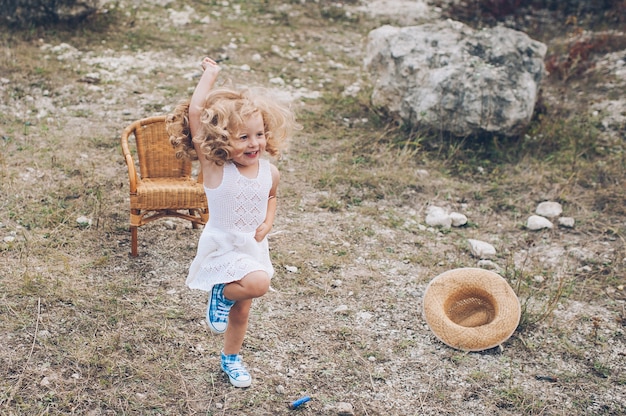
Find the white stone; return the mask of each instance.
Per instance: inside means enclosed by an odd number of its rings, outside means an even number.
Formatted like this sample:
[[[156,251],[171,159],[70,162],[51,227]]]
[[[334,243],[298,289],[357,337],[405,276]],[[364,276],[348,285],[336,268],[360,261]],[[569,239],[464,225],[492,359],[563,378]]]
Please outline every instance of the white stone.
[[[477,265],[480,269],[481,268],[489,270],[493,270],[497,272],[501,272],[501,267],[496,263],[490,260],[482,259],[478,261]]]
[[[447,229],[451,227],[452,221],[451,217],[446,212],[443,208],[435,206],[430,206],[427,211],[427,215],[425,220],[426,224],[432,227],[439,227]]]
[[[575,219],[571,217],[560,217],[558,220],[558,224],[563,227],[568,228],[574,228],[575,223]]]
[[[81,216],[76,219],[76,222],[81,225],[86,225],[90,226],[92,224],[92,220],[89,218],[85,216]]]
[[[487,259],[491,258],[496,255],[496,250],[494,246],[486,242],[478,240],[472,239],[468,239],[468,241],[472,255],[478,258],[483,259]]]
[[[41,330],[37,333],[37,337],[40,338],[44,339],[49,338],[51,337],[51,333],[49,331],[45,330]]]
[[[559,216],[562,212],[562,207],[560,203],[556,202],[548,201],[543,202],[539,203],[536,209],[536,214],[547,218],[554,218]]]
[[[544,217],[536,215],[531,215],[528,219],[526,224],[526,228],[534,231],[549,228],[547,229],[552,229],[553,225],[551,221]]]
[[[334,311],[334,313],[340,313],[347,312],[348,310],[348,306],[346,305],[339,305]]]
[[[460,227],[467,224],[468,220],[466,216],[463,214],[455,212],[450,213],[451,222],[452,226],[456,227]]]
[[[278,77],[274,77],[269,80],[270,83],[276,85],[283,86],[285,85],[285,81],[282,78]]]
[[[370,320],[374,315],[366,311],[359,311],[361,312],[357,313],[357,318],[361,320],[366,321]]]
[[[292,273],[296,273],[298,272],[298,268],[296,266],[292,266],[286,265],[285,268],[288,272]]]

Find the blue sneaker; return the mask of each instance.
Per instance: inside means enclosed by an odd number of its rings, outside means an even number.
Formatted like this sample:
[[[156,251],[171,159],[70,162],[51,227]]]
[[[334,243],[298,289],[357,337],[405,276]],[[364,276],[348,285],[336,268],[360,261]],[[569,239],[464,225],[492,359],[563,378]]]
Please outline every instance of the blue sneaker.
[[[236,387],[242,388],[250,386],[252,381],[251,376],[243,364],[241,357],[239,354],[225,355],[222,351],[221,356],[221,368],[228,376],[231,384]]]
[[[223,294],[225,284],[220,284],[213,286],[211,294],[209,298],[209,303],[207,309],[207,322],[212,332],[219,334],[224,333],[227,328],[229,311],[235,302],[225,298]]]

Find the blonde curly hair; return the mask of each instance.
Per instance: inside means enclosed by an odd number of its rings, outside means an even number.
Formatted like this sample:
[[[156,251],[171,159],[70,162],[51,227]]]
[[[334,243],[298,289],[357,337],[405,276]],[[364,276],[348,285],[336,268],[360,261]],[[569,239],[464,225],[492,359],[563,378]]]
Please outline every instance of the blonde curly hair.
[[[201,127],[197,137],[192,139],[189,124],[189,100],[179,104],[172,113],[167,116],[166,128],[170,138],[170,142],[175,149],[177,158],[188,158],[192,160],[197,160],[199,156],[194,148],[193,141],[199,144],[203,155],[206,159],[220,165],[230,160],[233,148],[231,143],[250,116],[260,113],[263,120],[266,138],[266,152],[274,157],[278,157],[287,139],[291,137],[294,130],[302,128],[295,120],[295,115],[289,106],[277,100],[271,98],[268,94],[248,89],[238,90],[226,88],[219,88],[211,91],[208,95],[203,106],[200,119]]]

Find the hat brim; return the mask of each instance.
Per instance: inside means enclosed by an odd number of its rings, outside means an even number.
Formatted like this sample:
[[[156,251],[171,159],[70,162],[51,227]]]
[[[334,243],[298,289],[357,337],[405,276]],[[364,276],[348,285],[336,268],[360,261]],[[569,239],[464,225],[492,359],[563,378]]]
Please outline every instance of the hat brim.
[[[437,338],[450,347],[465,351],[480,351],[492,348],[502,344],[513,334],[519,323],[521,316],[521,309],[519,300],[513,290],[503,277],[494,272],[478,268],[461,268],[447,271],[432,279],[425,291],[423,302],[423,314],[426,322]],[[473,302],[487,304],[488,313],[482,313],[482,318],[473,318],[469,316],[465,319],[461,319],[452,312],[452,308],[459,309],[458,305],[467,305]]]

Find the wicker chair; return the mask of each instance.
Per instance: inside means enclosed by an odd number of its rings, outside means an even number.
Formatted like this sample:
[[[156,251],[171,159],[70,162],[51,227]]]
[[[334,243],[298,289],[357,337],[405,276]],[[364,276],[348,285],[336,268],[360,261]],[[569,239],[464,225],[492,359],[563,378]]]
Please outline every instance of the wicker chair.
[[[127,165],[130,184],[130,211],[131,255],[138,256],[137,235],[138,227],[163,217],[176,217],[191,221],[193,229],[208,222],[208,206],[202,183],[203,179],[201,170],[196,180],[191,176],[192,164],[189,160],[177,159],[165,128],[165,116],[157,116],[135,121],[124,130],[121,139],[122,152]],[[138,163],[134,160],[129,143],[130,136],[134,136]]]

